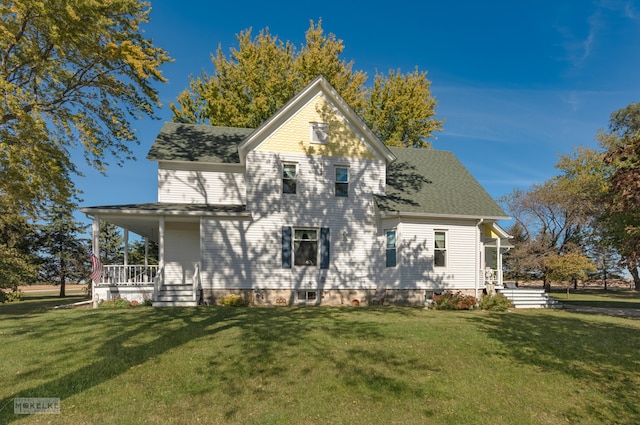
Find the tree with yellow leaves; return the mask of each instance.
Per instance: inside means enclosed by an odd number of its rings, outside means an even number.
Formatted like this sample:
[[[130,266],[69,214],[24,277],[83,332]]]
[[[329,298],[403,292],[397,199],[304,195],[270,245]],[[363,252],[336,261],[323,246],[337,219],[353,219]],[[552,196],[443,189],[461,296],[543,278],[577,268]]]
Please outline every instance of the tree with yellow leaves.
[[[175,122],[207,124],[222,126],[256,128],[319,75],[323,75],[344,99],[364,120],[378,137],[388,145],[412,147],[430,147],[429,139],[433,133],[442,129],[443,122],[435,118],[435,108],[437,103],[430,90],[431,83],[426,77],[426,72],[421,72],[417,69],[406,75],[399,70],[375,76],[373,87],[369,88],[365,85],[367,78],[366,73],[353,70],[353,62],[347,62],[340,57],[344,49],[343,42],[331,34],[325,34],[320,20],[316,25],[312,20],[305,36],[305,44],[298,49],[289,41],[283,42],[269,32],[268,27],[252,38],[251,29],[241,32],[237,37],[239,47],[231,50],[231,56],[227,58],[220,45],[212,60],[215,70],[212,76],[205,71],[190,81],[189,88],[183,91],[171,106]]]
[[[79,146],[83,147],[85,159],[98,170],[105,171],[110,156],[119,164],[133,155],[129,145],[137,142],[130,121],[141,116],[153,116],[154,110],[159,104],[157,92],[152,83],[165,81],[159,69],[162,64],[171,60],[166,52],[141,35],[140,25],[148,21],[150,6],[142,0],[77,0],[72,2],[64,0],[0,0],[0,205],[14,213],[37,214],[47,202],[62,203],[67,201],[74,191],[71,175],[79,173],[70,158],[70,149]]]

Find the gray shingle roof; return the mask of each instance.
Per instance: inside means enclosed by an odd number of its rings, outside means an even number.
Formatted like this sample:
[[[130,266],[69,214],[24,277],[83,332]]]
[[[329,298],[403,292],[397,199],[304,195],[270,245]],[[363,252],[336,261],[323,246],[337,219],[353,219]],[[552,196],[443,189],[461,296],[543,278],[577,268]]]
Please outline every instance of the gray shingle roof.
[[[182,161],[224,163],[240,163],[238,152],[238,144],[254,131],[251,129],[213,126],[207,125],[185,124],[167,122],[163,126],[147,155],[148,159],[158,161]]]
[[[387,168],[387,176],[386,197],[377,197],[376,201],[379,209],[386,212],[398,212],[443,215],[455,215],[480,217],[505,218],[509,217],[451,152],[426,149],[402,148],[393,147],[389,149],[396,155],[397,160]]]

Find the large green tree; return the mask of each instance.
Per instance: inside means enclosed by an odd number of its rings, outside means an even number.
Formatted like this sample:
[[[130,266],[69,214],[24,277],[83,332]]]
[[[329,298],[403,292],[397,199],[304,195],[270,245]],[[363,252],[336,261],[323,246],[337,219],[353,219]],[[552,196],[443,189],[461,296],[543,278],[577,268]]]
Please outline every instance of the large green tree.
[[[111,224],[105,221],[101,221],[99,229],[99,238],[100,252],[99,257],[102,263],[106,265],[124,264],[124,239],[121,230],[118,226]]]
[[[405,75],[399,71],[390,71],[388,75],[376,74],[372,89],[366,86],[367,75],[363,72],[353,70],[353,63],[340,59],[345,45],[332,34],[325,34],[320,21],[316,24],[312,21],[306,33],[305,44],[298,49],[288,41],[284,43],[265,28],[254,38],[250,29],[237,34],[238,48],[232,49],[230,57],[226,57],[220,45],[212,58],[214,74],[203,73],[191,79],[189,86],[170,106],[174,114],[174,121],[188,123],[205,123],[213,125],[255,128],[272,115],[297,93],[319,75],[323,75],[352,108],[361,115],[377,136],[387,144],[407,146],[429,146],[429,138],[442,128],[442,121],[435,118],[436,101],[430,91],[430,82],[426,77],[426,73],[416,70]]]
[[[37,243],[36,233],[32,224],[23,216],[12,212],[7,209],[3,209],[0,201],[0,288],[17,288],[17,286],[32,283],[36,280],[39,268],[38,258],[34,254]]]
[[[78,282],[84,279],[88,279],[89,272],[88,261],[88,253],[89,241],[80,237],[81,234],[85,233],[88,226],[75,220],[72,213],[73,209],[70,205],[54,205],[47,209],[43,223],[39,225],[40,237],[39,251],[42,261],[42,266],[40,272],[41,279],[46,282],[50,282],[59,285],[59,297],[65,297],[66,283],[72,281]]]
[[[99,170],[105,170],[111,157],[120,162],[131,157],[130,143],[137,141],[129,120],[145,115],[153,116],[154,108],[159,105],[157,92],[152,83],[164,80],[158,68],[170,59],[167,53],[142,36],[141,25],[148,21],[150,8],[148,3],[141,0],[0,0],[0,195],[11,210],[35,214],[50,201],[57,203],[67,202],[73,192],[72,175],[78,172],[70,157],[70,149],[81,145],[87,161]]]

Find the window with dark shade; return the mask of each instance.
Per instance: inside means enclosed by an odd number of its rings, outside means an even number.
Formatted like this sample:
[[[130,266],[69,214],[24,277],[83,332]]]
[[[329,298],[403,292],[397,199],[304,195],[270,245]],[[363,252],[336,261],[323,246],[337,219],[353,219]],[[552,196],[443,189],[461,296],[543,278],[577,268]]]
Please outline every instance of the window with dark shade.
[[[335,197],[348,197],[349,187],[349,167],[335,167]]]
[[[299,266],[316,266],[318,263],[318,243],[317,230],[311,229],[294,229],[294,236],[293,244],[294,248],[294,265]]]
[[[283,164],[283,173],[282,177],[283,187],[283,193],[290,194],[295,194],[297,186],[297,168],[296,164]]]

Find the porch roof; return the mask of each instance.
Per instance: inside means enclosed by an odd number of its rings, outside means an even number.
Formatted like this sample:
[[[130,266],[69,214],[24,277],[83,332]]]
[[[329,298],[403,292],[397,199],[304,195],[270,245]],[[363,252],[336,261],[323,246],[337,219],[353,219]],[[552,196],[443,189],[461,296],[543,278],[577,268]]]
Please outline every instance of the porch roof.
[[[199,221],[200,217],[244,217],[250,215],[245,205],[186,204],[178,203],[164,203],[157,202],[153,203],[131,204],[85,207],[79,210],[89,216],[93,216],[157,242],[158,237],[160,217],[164,217],[168,221]]]

